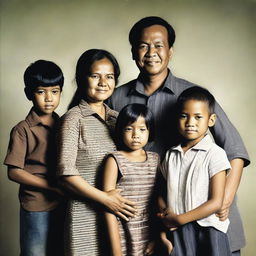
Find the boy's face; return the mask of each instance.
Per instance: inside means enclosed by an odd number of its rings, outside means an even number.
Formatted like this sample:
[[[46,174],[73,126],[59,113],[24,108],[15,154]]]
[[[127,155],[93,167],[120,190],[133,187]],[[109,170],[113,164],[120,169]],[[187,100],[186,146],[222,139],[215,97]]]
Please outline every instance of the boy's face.
[[[216,119],[216,115],[214,114],[210,114],[209,111],[208,103],[203,101],[193,100],[189,100],[184,103],[178,118],[178,128],[179,132],[186,141],[194,143],[193,144],[193,145],[197,144],[205,135],[208,129],[208,127],[212,127],[214,124]]]
[[[55,85],[57,86],[53,86],[45,87],[41,86],[37,87],[35,91],[33,93],[33,97],[32,99],[34,107],[39,111],[39,114],[45,115],[52,114],[53,111],[58,107],[60,99],[61,91],[61,89],[59,85]]]

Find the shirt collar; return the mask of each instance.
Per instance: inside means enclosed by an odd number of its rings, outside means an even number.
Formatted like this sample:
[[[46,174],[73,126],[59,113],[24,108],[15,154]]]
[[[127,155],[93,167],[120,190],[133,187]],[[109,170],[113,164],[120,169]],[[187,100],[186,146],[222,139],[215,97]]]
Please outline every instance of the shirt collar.
[[[39,125],[39,124],[44,125],[39,116],[36,112],[34,108],[33,106],[25,119],[29,126],[29,127],[33,127]],[[54,112],[53,113],[53,118],[57,121],[59,118],[58,114]]]
[[[211,146],[213,142],[213,140],[209,134],[206,134],[204,138],[191,148],[191,150],[200,150],[207,151]],[[174,147],[173,146],[172,150],[176,150],[182,152],[183,152],[181,145],[179,145]]]
[[[89,105],[86,101],[82,99],[79,104],[79,109],[80,107],[81,112],[84,117],[92,115],[97,115],[97,113],[93,111]],[[104,103],[103,104],[106,110],[106,120],[108,120],[112,118],[114,118],[116,119],[118,114],[117,112],[111,109]]]
[[[144,90],[144,86],[141,75],[139,75],[135,82],[134,87],[133,85],[128,93],[128,95],[131,94],[138,93],[148,97],[148,95],[146,95]],[[172,73],[168,68],[168,75],[163,85],[160,90],[165,90],[170,92],[174,94],[175,94],[174,85],[175,84],[174,77],[172,74]]]

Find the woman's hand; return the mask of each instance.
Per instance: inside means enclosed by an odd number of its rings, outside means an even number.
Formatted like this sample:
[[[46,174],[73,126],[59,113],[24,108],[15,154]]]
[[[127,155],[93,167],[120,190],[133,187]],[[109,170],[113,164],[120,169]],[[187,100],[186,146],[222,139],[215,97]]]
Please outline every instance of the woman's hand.
[[[107,196],[107,199],[104,204],[107,208],[117,216],[127,221],[129,221],[129,217],[134,217],[136,214],[136,207],[135,209],[136,204],[135,203],[131,201],[126,199],[120,195],[121,189],[115,189],[105,192]]]

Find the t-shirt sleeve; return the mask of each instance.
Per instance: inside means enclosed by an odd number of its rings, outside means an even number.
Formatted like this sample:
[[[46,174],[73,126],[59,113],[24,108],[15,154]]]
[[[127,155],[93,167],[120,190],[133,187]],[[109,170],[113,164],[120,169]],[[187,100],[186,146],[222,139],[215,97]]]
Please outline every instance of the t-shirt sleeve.
[[[25,164],[25,160],[27,148],[27,138],[25,130],[23,127],[15,126],[12,130],[10,134],[10,138],[6,156],[4,162],[5,165],[18,167],[19,168],[24,169]]]
[[[216,102],[214,111],[217,115],[217,119],[215,125],[210,129],[216,143],[218,145],[225,150],[229,160],[236,159],[234,158],[239,158],[244,159],[245,163],[244,164],[245,166],[249,165],[250,161],[249,156],[246,149],[242,139],[239,133],[232,123],[230,121],[225,113],[218,103]]]
[[[79,132],[79,119],[70,115],[66,116],[64,116],[61,121],[61,123],[58,134],[58,169],[57,173],[59,176],[66,175],[76,175],[80,176],[79,170],[77,169],[76,164],[77,154],[78,150]]]
[[[209,175],[211,179],[215,174],[216,174],[221,171],[222,171],[226,170],[228,175],[228,173],[231,168],[231,166],[226,154],[226,152],[221,148],[216,145],[217,146],[211,149],[209,156],[210,157],[209,164]]]

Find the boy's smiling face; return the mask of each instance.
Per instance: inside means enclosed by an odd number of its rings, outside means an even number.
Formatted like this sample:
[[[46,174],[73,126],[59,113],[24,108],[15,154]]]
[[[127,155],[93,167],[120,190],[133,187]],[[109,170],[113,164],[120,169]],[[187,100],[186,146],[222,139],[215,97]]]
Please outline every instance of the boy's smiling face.
[[[178,122],[178,128],[179,132],[186,141],[192,146],[198,143],[205,135],[208,129],[208,127],[212,127],[214,124],[216,119],[216,115],[214,114],[210,114],[209,109],[208,103],[203,101],[193,100],[192,99],[185,102],[182,107],[181,112],[179,115]]]
[[[45,87],[41,86],[37,87],[33,93],[33,97],[32,99],[34,107],[37,109],[40,115],[47,115],[52,114],[53,111],[58,107],[60,99],[61,91],[61,89],[59,85],[55,85],[57,86],[53,86]]]

